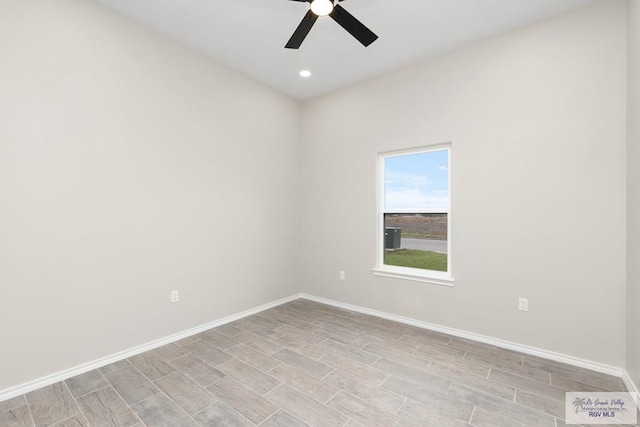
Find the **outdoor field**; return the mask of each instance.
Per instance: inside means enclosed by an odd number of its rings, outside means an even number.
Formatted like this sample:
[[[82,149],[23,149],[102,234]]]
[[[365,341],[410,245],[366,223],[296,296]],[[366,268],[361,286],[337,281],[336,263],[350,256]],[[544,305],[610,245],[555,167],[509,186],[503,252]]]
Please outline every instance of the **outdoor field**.
[[[427,241],[441,241],[446,244],[447,236],[447,224],[448,218],[447,214],[385,214],[385,227],[392,227],[401,229],[401,249],[385,250],[385,264],[438,271],[447,271],[447,264],[448,256],[446,251],[438,251],[418,249],[416,243],[420,243],[420,239]],[[404,243],[410,240],[412,245]]]

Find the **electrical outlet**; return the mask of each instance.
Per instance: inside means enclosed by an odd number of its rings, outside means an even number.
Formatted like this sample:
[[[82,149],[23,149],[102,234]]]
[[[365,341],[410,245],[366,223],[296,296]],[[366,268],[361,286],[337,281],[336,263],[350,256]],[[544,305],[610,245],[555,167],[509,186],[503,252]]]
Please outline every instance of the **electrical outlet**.
[[[519,303],[518,307],[520,311],[528,311],[528,299],[526,298],[519,298]]]
[[[341,280],[345,280],[345,273],[344,271],[340,271],[339,274],[340,281]]]
[[[179,301],[179,292],[178,290],[175,290],[171,291],[170,299],[171,303],[175,303]]]

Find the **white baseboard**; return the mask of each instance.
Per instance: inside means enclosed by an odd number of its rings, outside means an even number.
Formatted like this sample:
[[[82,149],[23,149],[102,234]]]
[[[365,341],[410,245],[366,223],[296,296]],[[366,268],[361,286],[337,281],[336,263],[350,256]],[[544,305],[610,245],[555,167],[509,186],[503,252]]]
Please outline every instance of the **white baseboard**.
[[[638,389],[624,369],[567,355],[506,341],[491,337],[413,319],[380,311],[340,302],[302,293],[301,298],[349,310],[378,317],[458,337],[480,342],[515,351],[587,369],[622,378],[629,391],[637,393]]]
[[[636,404],[640,409],[640,391],[638,387],[633,381],[626,371],[624,371],[624,373],[622,377],[622,379],[629,392],[634,394],[636,402]]]
[[[182,339],[286,303],[301,298],[406,324],[496,346],[547,359],[619,377],[623,380],[629,391],[640,395],[638,388],[624,369],[537,348],[527,346],[482,335],[417,320],[380,311],[306,294],[300,293],[229,316],[156,340],[68,369],[0,391],[0,402],[35,390],[133,356]]]
[[[301,297],[301,294],[297,294],[275,301],[226,317],[174,334],[86,363],[43,377],[0,391],[0,402],[10,399],[35,390],[93,370],[130,357],[185,338],[196,334],[234,321],[283,304]]]

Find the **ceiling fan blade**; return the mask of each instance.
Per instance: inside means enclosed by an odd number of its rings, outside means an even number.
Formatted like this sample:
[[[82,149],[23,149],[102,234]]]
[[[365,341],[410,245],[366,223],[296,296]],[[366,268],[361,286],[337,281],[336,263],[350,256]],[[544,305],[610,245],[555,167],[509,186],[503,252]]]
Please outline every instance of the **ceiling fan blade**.
[[[334,7],[333,11],[329,16],[346,30],[365,46],[368,46],[376,40],[379,37],[375,34],[346,10],[337,3]]]
[[[286,45],[285,48],[294,49],[298,49],[308,34],[318,18],[310,9],[302,20]]]

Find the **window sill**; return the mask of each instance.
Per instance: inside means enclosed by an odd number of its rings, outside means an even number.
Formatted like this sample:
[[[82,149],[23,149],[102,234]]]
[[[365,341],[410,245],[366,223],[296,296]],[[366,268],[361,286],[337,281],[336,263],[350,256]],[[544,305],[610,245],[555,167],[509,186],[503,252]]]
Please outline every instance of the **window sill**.
[[[405,280],[415,281],[437,285],[453,287],[455,284],[454,278],[445,274],[441,275],[431,274],[421,274],[413,269],[393,268],[395,269],[387,268],[375,268],[371,270],[375,276],[387,277]]]

